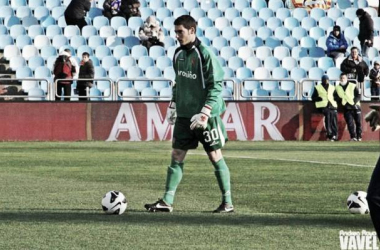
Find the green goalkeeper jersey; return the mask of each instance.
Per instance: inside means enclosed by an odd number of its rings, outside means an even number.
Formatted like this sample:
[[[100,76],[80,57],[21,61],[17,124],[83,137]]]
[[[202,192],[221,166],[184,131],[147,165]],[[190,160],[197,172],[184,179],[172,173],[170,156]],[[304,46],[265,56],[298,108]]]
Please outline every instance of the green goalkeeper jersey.
[[[222,95],[222,83],[224,75],[224,72],[217,58],[211,50],[197,39],[191,46],[180,46],[175,52],[173,60],[173,65],[176,75],[175,80],[175,84],[173,87],[173,92],[172,101],[176,103],[176,109],[178,117],[190,118],[194,115],[199,113],[205,104],[212,106],[211,117],[218,116],[225,111],[225,104]]]

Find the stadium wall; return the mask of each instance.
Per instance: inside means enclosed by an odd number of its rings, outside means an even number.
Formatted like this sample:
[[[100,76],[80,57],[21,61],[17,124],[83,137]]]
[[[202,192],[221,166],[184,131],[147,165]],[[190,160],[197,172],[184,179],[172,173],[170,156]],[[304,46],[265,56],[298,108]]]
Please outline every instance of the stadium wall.
[[[167,102],[158,102],[109,103],[105,102],[93,103],[1,103],[0,110],[2,121],[0,125],[0,140],[5,141],[75,141],[82,140],[135,141],[170,140],[172,136],[172,129],[165,120]],[[325,132],[323,124],[323,116],[319,114],[312,103],[308,102],[227,102],[227,109],[222,118],[228,132],[230,140],[252,141],[263,140],[325,140]],[[342,112],[339,112],[338,120],[339,126],[339,140],[350,140]],[[369,126],[363,120],[363,140],[380,140],[379,132],[372,132]],[[363,115],[369,111],[369,103],[362,103],[362,109]]]

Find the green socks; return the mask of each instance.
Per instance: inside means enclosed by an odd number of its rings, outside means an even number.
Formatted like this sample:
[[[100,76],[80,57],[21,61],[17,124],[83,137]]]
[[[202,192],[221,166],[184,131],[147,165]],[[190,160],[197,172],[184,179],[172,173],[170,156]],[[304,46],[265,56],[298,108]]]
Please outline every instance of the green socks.
[[[230,174],[229,169],[225,162],[223,158],[217,162],[213,162],[214,167],[215,169],[215,173],[220,189],[222,193],[222,200],[224,203],[228,203],[232,205],[231,191],[230,184]]]
[[[184,162],[180,163],[176,161],[172,160],[171,164],[168,168],[167,174],[166,187],[165,193],[163,199],[168,204],[172,205],[174,201],[174,196],[177,188],[182,178],[183,174],[183,170]]]

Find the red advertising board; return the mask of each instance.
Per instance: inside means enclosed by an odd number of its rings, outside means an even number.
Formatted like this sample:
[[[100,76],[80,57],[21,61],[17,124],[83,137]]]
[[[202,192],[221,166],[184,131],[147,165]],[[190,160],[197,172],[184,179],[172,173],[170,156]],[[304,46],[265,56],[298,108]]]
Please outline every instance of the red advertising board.
[[[29,141],[33,140],[52,141],[101,140],[122,140],[135,141],[170,140],[172,136],[172,128],[165,119],[168,102],[161,102],[157,103],[151,102],[111,103],[107,102],[87,103],[40,103],[1,103],[0,109],[2,120],[0,124],[0,140],[7,141]],[[228,102],[226,111],[222,117],[230,140],[254,141],[261,140],[326,140],[326,135],[323,123],[323,116],[317,111],[312,103],[306,102]],[[339,140],[348,140],[349,136],[343,116],[341,111],[338,118],[339,130]],[[363,140],[379,140],[380,136],[378,132],[372,132],[363,119]],[[369,103],[362,103],[363,115],[369,111]]]

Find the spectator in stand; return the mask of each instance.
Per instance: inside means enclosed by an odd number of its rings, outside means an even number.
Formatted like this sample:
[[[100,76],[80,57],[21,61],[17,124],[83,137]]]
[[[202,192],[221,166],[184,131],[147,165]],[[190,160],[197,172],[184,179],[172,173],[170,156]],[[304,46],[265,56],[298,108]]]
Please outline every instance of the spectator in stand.
[[[341,66],[341,70],[342,72],[347,74],[349,81],[350,79],[354,79],[356,80],[360,83],[364,82],[364,77],[368,75],[369,74],[369,70],[368,66],[361,56],[359,56],[359,51],[357,47],[352,47],[351,50],[351,54],[342,62]]]
[[[143,45],[149,50],[150,47],[156,45],[160,46],[164,46],[163,40],[164,42],[164,35],[162,30],[160,26],[160,22],[153,16],[149,16],[144,23],[144,24],[141,28],[140,26],[139,35],[140,39]]]
[[[358,9],[356,12],[357,17],[358,17],[360,22],[359,27],[359,33],[358,38],[361,44],[362,56],[367,56],[367,52],[368,48],[373,46],[373,42],[374,34],[373,36],[374,30],[374,26],[373,21],[371,17],[367,12],[362,9]]]
[[[110,19],[115,16],[120,16],[121,4],[121,0],[105,0],[103,4],[103,15],[109,19]]]
[[[85,19],[86,13],[90,10],[91,6],[91,0],[72,0],[66,9],[64,13],[65,18],[67,26],[68,25],[76,25],[78,26],[81,31],[83,27],[87,25],[87,23]]]
[[[369,74],[369,78],[371,79],[371,100],[379,100],[380,92],[380,63],[379,61],[375,61],[374,64],[374,66],[371,70]]]
[[[85,52],[82,55],[82,60],[80,64],[79,77],[81,79],[89,79],[94,78],[94,68],[92,60],[88,57],[90,57],[89,53]],[[78,81],[77,88],[77,92],[80,97],[83,96],[87,96],[87,87],[91,88],[93,84],[93,81],[92,81],[86,80],[88,81]],[[89,100],[87,99],[82,99],[81,97],[81,100]]]
[[[71,56],[66,51],[62,51],[59,55],[54,64],[53,68],[54,78],[54,82],[59,79],[72,79],[73,77],[73,73],[75,73],[75,67],[73,67],[69,58]],[[64,98],[64,101],[68,101],[70,100],[71,92],[71,86],[72,82],[71,80],[67,81],[62,80],[64,81],[58,81],[56,87],[57,85],[56,94],[56,100],[61,100],[61,96],[64,94],[64,96],[69,96]],[[64,89],[64,93],[63,94],[62,92],[62,88]]]
[[[124,17],[127,20],[127,22],[130,17],[141,17],[141,14],[139,9],[141,5],[139,1],[137,0],[122,0],[120,10],[121,10],[120,15]]]
[[[326,41],[327,51],[327,55],[332,58],[333,58],[336,63],[337,58],[342,57],[344,57],[347,49],[348,45],[343,33],[341,33],[341,29],[340,26],[334,26],[333,31],[331,31]]]
[[[325,119],[325,127],[327,134],[327,140],[333,141],[337,141],[338,139],[337,113],[337,101],[339,98],[335,88],[333,85],[329,84],[329,78],[327,75],[323,75],[321,80],[321,84],[318,84],[315,86],[315,90],[312,95],[312,99],[315,103],[316,108],[324,115]]]
[[[64,49],[65,53],[66,51],[69,56],[69,59],[72,65],[75,69],[75,72],[73,74],[73,79],[77,79],[78,77],[79,70],[79,66],[77,60],[71,56],[71,50],[69,49]]]

